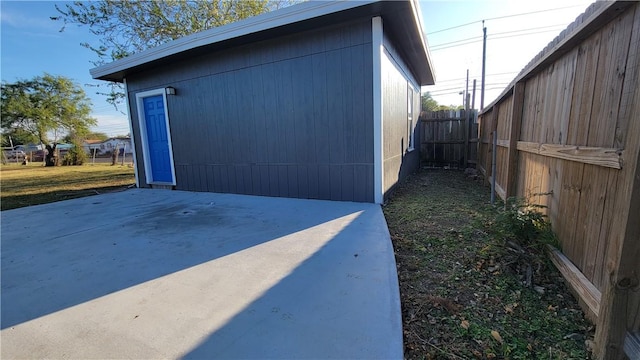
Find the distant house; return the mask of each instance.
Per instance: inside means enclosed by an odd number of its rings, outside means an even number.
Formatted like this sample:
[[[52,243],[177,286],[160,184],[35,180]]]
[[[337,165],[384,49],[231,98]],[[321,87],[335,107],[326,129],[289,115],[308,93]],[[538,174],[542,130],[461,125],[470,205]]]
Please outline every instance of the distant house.
[[[130,137],[114,137],[106,140],[102,142],[100,146],[101,150],[111,153],[117,149],[118,149],[119,153],[123,151],[128,154],[133,152],[132,142]]]
[[[89,154],[93,154],[95,149],[96,155],[100,153],[101,152],[100,147],[101,142],[102,144],[102,140],[93,139],[88,139],[90,140],[84,140],[82,144],[84,151]]]
[[[43,148],[44,147],[40,144],[28,144],[26,145],[17,145],[15,146],[15,150],[21,150],[27,153],[35,151],[42,150]]]
[[[425,39],[418,1],[310,1],[188,36],[93,69],[92,78],[125,83],[135,148],[138,186],[187,190],[380,203],[398,181],[418,168],[419,160],[417,123],[420,110],[420,86],[434,84],[433,70]]]
[[[85,140],[83,143],[83,147],[87,153],[92,154],[95,148],[96,155],[101,155],[110,154],[117,149],[121,153],[123,152],[123,148],[125,153],[129,154],[133,153],[133,148],[132,143],[130,137],[113,137],[103,141],[101,140]]]

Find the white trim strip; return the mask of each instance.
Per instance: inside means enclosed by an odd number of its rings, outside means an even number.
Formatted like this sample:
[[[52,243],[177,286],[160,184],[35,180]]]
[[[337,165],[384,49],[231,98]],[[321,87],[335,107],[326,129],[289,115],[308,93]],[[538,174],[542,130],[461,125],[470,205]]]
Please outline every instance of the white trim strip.
[[[382,55],[384,50],[383,41],[383,28],[382,17],[372,17],[372,36],[373,78],[373,122],[374,144],[374,202],[378,204],[382,204],[384,200],[384,174],[383,151],[383,114],[382,81]]]
[[[136,94],[136,100],[138,112],[138,116],[142,145],[144,166],[145,170],[145,176],[147,185],[155,184],[162,185],[176,185],[175,166],[173,156],[171,131],[170,130],[168,106],[165,87],[157,89],[141,92]],[[172,183],[154,181],[152,177],[150,158],[147,134],[143,100],[145,97],[162,95],[165,114],[165,119],[167,132],[169,152],[170,163],[172,175]]]
[[[129,125],[130,135],[130,140],[132,148],[132,155],[134,171],[136,182],[136,187],[140,189],[140,182],[138,170],[138,160],[136,155],[135,138],[133,131],[133,125],[131,115],[132,111],[129,100],[129,95],[126,78],[124,78],[123,81],[125,89],[125,99],[127,110],[127,116]]]

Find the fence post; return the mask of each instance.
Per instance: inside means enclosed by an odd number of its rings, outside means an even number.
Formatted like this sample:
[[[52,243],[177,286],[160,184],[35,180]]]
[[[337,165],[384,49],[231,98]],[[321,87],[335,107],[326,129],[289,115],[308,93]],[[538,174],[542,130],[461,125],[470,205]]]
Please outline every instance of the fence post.
[[[491,179],[491,205],[494,205],[495,201],[496,181],[496,169],[497,153],[496,155],[497,149],[497,131],[493,129],[492,137],[493,135],[492,148],[492,156]]]
[[[505,200],[515,195],[517,191],[517,178],[518,156],[517,144],[520,136],[524,106],[525,84],[524,82],[518,82],[514,85],[512,109],[512,113],[509,116],[511,123],[509,138],[509,144],[507,162],[507,169],[505,189]]]
[[[636,142],[635,146],[628,146],[627,149],[636,152],[635,170],[632,164],[627,164],[623,171],[633,169],[633,173],[626,177],[626,184],[619,188],[617,215],[625,213],[623,226],[613,231],[610,236],[611,240],[607,253],[609,267],[603,288],[596,328],[595,340],[597,358],[608,359],[616,359],[623,358],[623,345],[627,331],[637,331],[640,326],[640,276],[640,266],[637,259],[640,254],[640,223],[636,220],[640,209],[640,157],[638,151],[640,140],[631,140],[626,143]],[[632,359],[636,358],[627,354]]]
[[[470,99],[470,95],[468,91],[468,69],[467,72],[467,89],[465,92],[465,102],[463,126],[464,136],[464,163],[463,167],[466,169],[468,167],[469,151],[469,147],[470,115],[469,117],[470,109],[470,105],[469,103]]]
[[[627,351],[637,351],[625,354],[631,359],[638,359],[640,355],[632,344],[632,340],[640,331],[640,251],[640,223],[637,218],[640,211],[640,123],[637,119],[637,115],[640,110],[640,68],[636,68],[634,73],[628,73],[629,78],[635,75],[635,81],[630,82],[630,90],[621,101],[619,116],[629,122],[624,146],[625,150],[625,163],[619,171],[617,185],[617,195],[614,201],[613,220],[609,234],[605,262],[605,274],[595,335],[597,359],[624,359],[625,344]],[[640,54],[636,51],[635,60],[637,65]],[[635,43],[640,43],[640,38],[637,37]],[[640,15],[636,13],[636,19],[640,20]]]
[[[489,156],[491,143],[490,141],[491,131],[489,127],[491,119],[487,112],[482,112],[484,113],[478,115],[478,156],[477,154],[479,169],[483,176],[483,182],[485,185],[489,185],[490,167],[491,165],[488,156]],[[484,142],[485,137],[489,141]]]
[[[491,154],[491,158],[486,160],[489,162],[486,169],[487,176],[485,181],[487,181],[492,188],[491,194],[492,200],[492,205],[495,194],[495,185],[497,168],[496,164],[497,160],[497,132],[498,114],[499,108],[497,103],[491,107],[490,116],[490,122],[487,126],[489,134],[491,134],[491,142],[487,144],[487,155]]]

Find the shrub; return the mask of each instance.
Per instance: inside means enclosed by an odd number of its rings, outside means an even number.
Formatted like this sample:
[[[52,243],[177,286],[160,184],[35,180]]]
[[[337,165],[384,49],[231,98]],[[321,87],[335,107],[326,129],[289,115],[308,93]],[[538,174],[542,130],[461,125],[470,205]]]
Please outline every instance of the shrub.
[[[87,161],[87,155],[82,147],[78,142],[74,142],[73,146],[66,154],[63,159],[62,164],[65,165],[81,165]]]
[[[532,286],[534,282],[533,276],[541,276],[540,272],[551,266],[547,255],[547,245],[558,246],[557,238],[553,232],[551,226],[546,217],[540,210],[546,206],[529,203],[526,199],[518,198],[509,198],[504,209],[498,211],[492,231],[497,235],[499,248],[504,249],[495,255],[501,262],[509,267],[528,286]]]
[[[540,211],[547,206],[529,203],[526,199],[513,197],[507,200],[504,210],[499,211],[496,220],[497,231],[507,240],[515,241],[523,245],[529,246],[539,244],[544,245],[548,244],[557,245],[557,241],[546,216]]]

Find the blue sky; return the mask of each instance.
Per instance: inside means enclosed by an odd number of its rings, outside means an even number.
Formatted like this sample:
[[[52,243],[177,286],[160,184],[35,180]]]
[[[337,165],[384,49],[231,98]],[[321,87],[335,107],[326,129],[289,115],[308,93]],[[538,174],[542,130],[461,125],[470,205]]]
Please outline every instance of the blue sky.
[[[482,45],[482,27],[481,20],[486,19],[485,25],[488,30],[487,57],[487,90],[484,104],[490,103],[526,64],[585,9],[590,4],[591,0],[571,0],[505,1],[491,0],[421,1],[422,16],[436,72],[437,86],[424,87],[422,91],[430,91],[440,104],[461,104],[462,98],[458,93],[464,89],[466,69],[470,70],[471,79],[476,78],[480,84]],[[112,136],[129,133],[129,128],[126,115],[115,109],[107,103],[104,96],[96,94],[98,81],[92,80],[88,70],[93,67],[91,61],[97,59],[91,51],[80,46],[81,42],[97,43],[97,39],[84,28],[68,25],[64,32],[60,32],[61,24],[48,18],[57,15],[54,5],[64,2],[40,1],[0,1],[0,79],[10,82],[47,73],[67,76],[83,87],[93,104],[93,116],[99,121],[96,129]],[[447,29],[468,23],[472,24],[442,31]],[[476,101],[476,108],[479,104],[479,92]],[[120,110],[127,111],[123,105]]]
[[[84,89],[93,104],[93,115],[98,121],[99,125],[96,130],[104,132],[111,136],[120,135],[129,133],[128,117],[107,103],[104,96],[95,94],[100,89],[90,86],[102,83],[92,79],[88,70],[93,67],[92,61],[97,60],[93,52],[79,45],[83,42],[94,42],[95,38],[84,28],[68,25],[63,32],[59,31],[63,24],[50,20],[50,16],[56,16],[55,4],[62,2],[39,1],[0,1],[1,34],[0,61],[0,75],[2,80],[10,82],[20,79],[27,79],[47,72],[54,75],[63,75],[72,79]],[[119,110],[126,111],[126,107],[122,106]]]
[[[487,27],[487,49],[485,106],[499,95],[505,87],[528,63],[537,54],[594,1],[588,0],[572,0],[560,1],[554,0],[516,1],[478,0],[476,1],[420,1],[425,29],[436,74],[436,86],[423,87],[423,92],[428,90],[439,103],[447,105],[451,104],[458,105],[462,104],[462,96],[458,93],[464,90],[465,84],[466,70],[469,69],[471,79],[477,79],[477,87],[476,108],[481,103],[479,94],[482,64],[482,19]]]

